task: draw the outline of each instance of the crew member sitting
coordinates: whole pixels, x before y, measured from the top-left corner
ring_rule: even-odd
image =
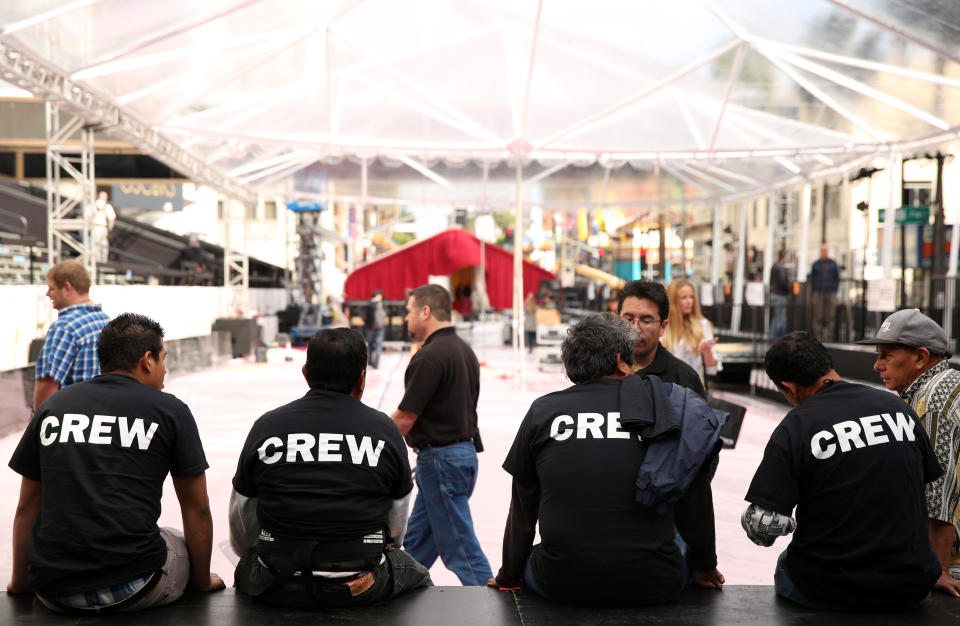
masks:
[[[115,318],[102,329],[96,346],[102,375],[58,391],[39,406],[10,462],[10,467],[23,476],[13,527],[13,576],[6,590],[12,593],[35,591],[43,604],[57,611],[94,612],[133,611],[177,601],[187,587],[204,592],[223,588],[223,581],[209,570],[212,541],[212,525],[205,480],[207,464],[194,418],[185,404],[162,390],[166,371],[162,327],[145,316],[126,313]],[[157,527],[164,481],[170,472],[182,512],[184,531]]]
[[[589,605],[624,606],[654,604],[672,599],[693,582],[702,587],[721,589],[725,578],[716,568],[714,512],[708,473],[711,459],[719,452],[720,419],[695,392],[675,384],[663,384],[658,378],[631,376],[636,335],[627,321],[607,313],[588,316],[571,328],[560,349],[565,369],[574,386],[536,399],[522,422],[503,468],[513,475],[512,500],[504,534],[503,566],[491,586],[524,588],[553,601]],[[538,520],[542,543],[531,548]]]
[[[405,531],[412,481],[405,445],[396,424],[388,417],[360,402],[365,384],[367,356],[365,339],[349,327],[319,330],[309,341],[303,374],[310,389],[304,397],[264,414],[253,425],[240,454],[230,506],[230,533],[232,549],[241,557],[235,576],[237,590],[266,603],[285,606],[330,608],[373,604],[414,588],[432,585],[428,570],[399,548]]]
[[[796,531],[786,550],[780,556],[773,576],[777,594],[812,608],[874,611],[911,608],[923,602],[942,571],[928,536],[924,485],[942,474],[927,435],[910,406],[886,391],[843,381],[835,371],[828,350],[808,332],[793,332],[777,340],[764,356],[766,373],[793,406],[772,434],[745,498],[750,504],[740,520],[749,538],[758,545],[771,546],[777,537]],[[796,519],[790,517],[796,506]]]

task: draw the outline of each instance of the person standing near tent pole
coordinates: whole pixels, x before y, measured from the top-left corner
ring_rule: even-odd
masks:
[[[418,491],[403,548],[420,563],[429,569],[439,555],[445,566],[456,574],[463,585],[485,585],[493,574],[475,533],[468,502],[476,483],[478,472],[477,453],[483,449],[478,430],[476,409],[480,387],[479,363],[470,346],[457,336],[451,322],[451,300],[449,292],[441,286],[428,284],[416,288],[408,297],[406,323],[410,337],[424,344],[412,357],[405,373],[405,394],[392,417],[409,445],[417,454],[415,477]]]

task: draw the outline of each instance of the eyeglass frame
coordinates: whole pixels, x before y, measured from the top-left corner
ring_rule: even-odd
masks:
[[[662,326],[664,320],[662,319],[639,317],[631,318],[620,316],[632,326],[637,329],[651,329],[657,326]]]

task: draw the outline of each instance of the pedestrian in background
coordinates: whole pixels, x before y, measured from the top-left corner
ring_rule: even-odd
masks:
[[[88,380],[100,374],[97,352],[97,341],[101,331],[110,320],[99,304],[94,304],[88,295],[92,280],[83,265],[76,261],[71,260],[58,263],[47,272],[47,296],[59,313],[57,320],[50,326],[36,363],[36,384],[34,394],[34,411],[51,395],[59,389]]]
[[[769,282],[769,286],[771,310],[770,331],[769,336],[772,341],[786,334],[787,322],[787,312],[788,298],[791,288],[786,267],[784,263],[787,255],[786,250],[781,249],[778,254],[778,260],[772,265]]]
[[[685,280],[679,279],[671,282],[667,289],[667,294],[669,305],[669,322],[666,326],[662,341],[665,348],[696,371],[702,382],[706,383],[705,374],[713,375],[722,370],[722,363],[713,350],[716,339],[712,323],[703,316],[693,285]]]
[[[808,277],[813,298],[813,326],[814,334],[822,342],[833,342],[836,302],[836,295],[839,288],[839,270],[835,261],[829,257],[829,248],[825,243],[821,245],[820,258],[813,263]]]

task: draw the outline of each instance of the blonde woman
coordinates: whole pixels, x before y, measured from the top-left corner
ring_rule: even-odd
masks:
[[[716,339],[712,324],[703,315],[692,284],[685,280],[679,279],[671,282],[667,289],[669,308],[669,321],[662,338],[662,343],[672,354],[692,367],[705,383],[705,373],[713,375],[722,369],[722,363],[713,350]]]

